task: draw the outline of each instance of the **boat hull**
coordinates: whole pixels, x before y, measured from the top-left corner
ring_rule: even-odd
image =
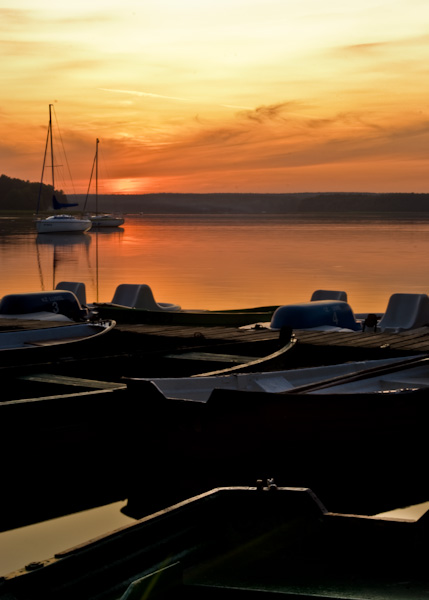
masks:
[[[125,219],[121,217],[116,217],[112,215],[101,215],[97,216],[91,216],[90,219],[93,228],[104,227],[118,227],[122,225],[125,221]]]
[[[428,393],[425,389],[393,395],[375,394],[327,394],[323,396],[304,394],[279,394],[230,390],[214,390],[208,402],[166,398],[155,387],[143,389],[128,382],[128,391],[145,404],[146,415],[136,446],[144,439],[153,458],[145,467],[145,481],[155,481],[160,500],[156,508],[162,508],[162,503],[168,497],[174,502],[216,486],[246,485],[260,478],[274,477],[280,485],[309,486],[337,511],[369,513],[428,500],[429,484],[421,475],[427,462],[426,435],[429,412]],[[130,481],[129,500],[134,506],[136,519],[153,510],[148,489],[141,488],[141,482]]]
[[[90,220],[74,218],[73,217],[67,218],[60,218],[55,216],[44,219],[36,220],[36,229],[38,233],[59,233],[63,232],[68,233],[83,233],[89,231],[93,225]]]
[[[39,321],[35,328],[28,328],[28,321],[18,320],[13,330],[0,332],[0,349],[1,369],[6,370],[11,367],[23,368],[28,365],[34,365],[42,363],[54,363],[66,356],[75,355],[78,349],[83,361],[86,355],[84,348],[88,348],[87,353],[91,354],[100,337],[111,331],[116,325],[114,321],[77,323],[67,323],[59,322],[53,327],[43,327]]]
[[[66,549],[45,560],[30,565],[0,580],[0,599],[77,598],[88,600],[99,598],[245,598],[360,598],[428,598],[428,576],[426,556],[427,514],[414,523],[380,516],[367,517],[356,514],[337,514],[328,511],[323,500],[307,488],[281,488],[269,481],[266,486],[220,488],[212,490],[137,522],[73,548]]]
[[[201,310],[159,311],[133,308],[105,303],[97,303],[93,306],[101,318],[112,318],[118,323],[166,324],[177,325],[204,326],[234,326],[238,327],[263,322],[269,322],[277,306],[245,309],[218,311]]]

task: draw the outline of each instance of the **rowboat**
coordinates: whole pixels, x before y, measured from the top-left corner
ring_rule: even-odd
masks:
[[[220,485],[245,484],[255,478],[273,476],[283,485],[307,485],[329,497],[336,509],[371,511],[373,506],[391,500],[399,502],[423,501],[429,493],[429,485],[418,475],[428,458],[425,442],[429,417],[427,357],[408,357],[407,359],[348,365],[340,369],[316,369],[311,392],[307,389],[309,369],[277,373],[184,378],[173,379],[126,378],[128,392],[145,405],[148,417],[142,435],[156,458],[154,464],[147,465],[146,472],[153,468],[152,478],[163,472],[162,481],[157,483],[158,493],[182,495],[190,489],[195,493]],[[368,377],[370,372],[386,375],[390,371],[398,377],[382,390],[368,392],[351,391],[347,393],[332,384],[348,378]],[[148,501],[148,496],[138,491],[137,483],[133,495],[138,509],[144,510]],[[288,373],[295,376],[295,388],[287,379]],[[330,386],[317,393],[317,386],[325,385],[328,379]],[[384,393],[393,386],[397,393]],[[413,498],[403,498],[408,492]]]
[[[115,327],[115,321],[107,321],[72,323],[59,322],[52,326],[43,327],[39,324],[35,327],[28,327],[28,321],[21,321],[23,325],[18,325],[18,321],[11,327],[6,324],[6,330],[0,331],[0,365],[3,369],[5,366],[32,364],[57,360],[68,354],[75,354],[78,348],[82,353],[84,347],[95,344],[101,336],[105,335]]]
[[[132,378],[127,381],[136,390],[140,388],[146,394],[152,388],[167,398],[185,399],[201,402],[208,402],[215,389],[218,396],[223,390],[245,392],[261,392],[277,394],[295,393],[320,394],[337,394],[364,393],[381,394],[396,393],[429,387],[429,359],[426,355],[422,356],[414,356],[342,363],[333,365],[284,370],[260,371],[245,373],[241,372],[235,373],[231,372],[214,374],[199,373],[190,377],[158,378]]]
[[[2,473],[8,482],[8,493],[3,499],[0,527],[21,526],[23,519],[51,518],[66,511],[88,508],[90,502],[103,503],[128,498],[128,513],[137,519],[215,487],[235,485],[250,485],[258,479],[274,477],[280,486],[310,487],[337,511],[369,514],[427,500],[429,496],[429,482],[421,475],[427,465],[428,392],[425,388],[390,394],[371,393],[323,394],[214,389],[207,400],[169,397],[148,380],[122,378],[119,383],[93,382],[93,389],[84,389],[89,383],[78,377],[59,378],[38,368],[25,376],[34,395],[40,384],[43,397],[25,396],[0,403],[0,454],[9,456]],[[33,489],[30,507],[27,501],[29,488]]]
[[[331,512],[322,498],[308,488],[282,487],[270,480],[245,487],[239,486],[213,489],[92,540],[73,548],[65,548],[51,557],[31,563],[0,579],[0,599],[77,598],[88,600],[107,598],[130,600],[137,598],[244,598],[353,598],[357,599],[428,598],[429,581],[425,551],[428,533],[428,513],[414,521],[380,515],[371,516]]]
[[[148,284],[119,284],[116,289],[111,302],[97,302],[87,304],[88,308],[98,315],[101,319],[112,319],[119,323],[161,324],[192,326],[239,326],[251,324],[261,321],[269,321],[277,307],[271,306],[216,311],[199,309],[182,309],[179,305],[169,302],[158,302],[155,298],[152,290]],[[81,297],[86,299],[86,291],[84,282],[61,282],[57,285],[57,289],[68,290],[75,292],[79,290]]]
[[[181,309],[177,311],[167,310],[163,311],[135,308],[117,305],[110,303],[94,303],[94,308],[101,318],[111,318],[120,323],[138,323],[168,325],[201,326],[223,326],[238,327],[256,323],[260,321],[269,321],[276,308],[275,306],[265,306],[250,308],[223,310],[218,311],[199,309]]]

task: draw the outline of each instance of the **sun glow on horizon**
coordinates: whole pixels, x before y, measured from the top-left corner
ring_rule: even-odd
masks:
[[[109,181],[104,193],[119,194],[139,194],[150,193],[152,188],[150,182],[147,181],[148,178],[117,178]]]

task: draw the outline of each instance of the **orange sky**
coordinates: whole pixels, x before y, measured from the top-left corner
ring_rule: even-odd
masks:
[[[68,2],[49,0],[0,0],[1,60],[0,117],[0,174],[35,181],[40,179],[50,103],[54,104],[76,192],[86,193],[97,136],[104,167],[100,193],[161,192],[235,192],[360,191],[427,192],[429,167],[429,5],[426,0],[324,0],[144,0],[75,0]]]

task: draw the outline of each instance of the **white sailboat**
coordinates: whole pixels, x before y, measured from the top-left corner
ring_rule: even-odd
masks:
[[[68,214],[61,213],[48,216],[47,218],[36,218],[36,229],[38,233],[60,233],[64,232],[83,233],[91,229],[92,224],[90,220]],[[38,204],[36,214],[38,214],[46,160],[48,149],[50,150],[51,165],[52,183],[53,192],[55,189],[54,153],[53,144],[52,111],[52,105],[49,105],[49,124],[44,156],[43,166],[39,194]],[[77,206],[77,204],[63,203],[59,203],[54,194],[52,200],[54,210],[59,210],[73,206]]]
[[[84,211],[87,203],[93,175],[95,170],[95,214],[88,217],[92,223],[92,227],[118,227],[124,223],[124,218],[113,214],[99,213],[98,210],[98,150],[99,140],[97,137],[96,144],[96,148],[94,160],[91,172],[89,184],[84,206]]]

